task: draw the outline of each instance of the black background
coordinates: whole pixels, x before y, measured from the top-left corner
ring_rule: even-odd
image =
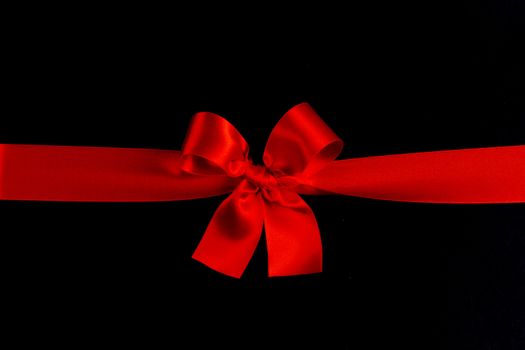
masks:
[[[250,144],[253,158],[259,160],[271,129],[287,109],[300,102],[309,102],[346,143],[342,158],[472,147],[525,144],[523,25],[525,18],[522,4],[513,1],[455,2],[451,5],[379,3],[352,4],[346,9],[312,6],[288,12],[281,8],[235,8],[200,6],[197,10],[124,8],[114,9],[26,9],[8,14],[2,33],[3,83],[0,142],[180,149],[191,114],[204,110],[221,114],[234,124]],[[522,349],[525,345],[525,205],[442,205],[399,203],[330,196],[305,198],[317,215],[324,246],[324,272],[318,275],[268,279],[264,244],[260,245],[243,278],[237,280],[215,273],[190,258],[211,216],[224,197],[181,202],[144,204],[0,202],[3,240],[5,305],[14,310],[9,323],[22,331],[18,341],[98,343],[104,338],[113,344],[162,341],[177,347],[187,340],[197,348],[209,341],[219,345],[311,347],[319,340],[323,349],[371,349],[386,346],[446,349]]]

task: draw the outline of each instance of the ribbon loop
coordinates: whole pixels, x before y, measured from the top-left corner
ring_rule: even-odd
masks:
[[[263,158],[265,165],[275,171],[288,175],[310,175],[321,169],[335,159],[341,152],[344,143],[337,136],[324,122],[308,103],[302,103],[289,110],[281,119],[273,130],[268,140]]]
[[[215,114],[207,112],[201,112],[194,115],[190,124],[182,149],[181,167],[186,171],[193,174],[204,175],[227,175],[236,177],[241,175],[244,170],[244,164],[248,158],[249,146],[242,136],[233,125],[223,118]]]

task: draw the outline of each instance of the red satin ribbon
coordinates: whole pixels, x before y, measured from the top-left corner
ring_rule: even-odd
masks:
[[[369,157],[335,161],[344,144],[307,103],[294,107],[283,116],[270,135],[263,157],[264,166],[251,163],[247,142],[228,121],[213,113],[198,113],[193,117],[182,151],[93,147],[47,146],[0,144],[0,200],[19,200],[122,202],[169,201],[208,197],[232,192],[216,211],[193,257],[208,266],[227,275],[240,277],[252,256],[265,226],[270,276],[282,276],[321,272],[322,266],[322,251],[320,235],[314,213],[298,194],[336,194],[397,201],[445,203],[498,203],[525,202],[525,146],[496,147]]]

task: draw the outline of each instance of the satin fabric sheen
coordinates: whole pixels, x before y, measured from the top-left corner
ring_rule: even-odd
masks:
[[[285,276],[320,272],[322,268],[322,252],[321,239],[315,215],[299,194],[308,195],[335,194],[396,201],[439,203],[510,203],[525,202],[525,146],[512,146],[428,152],[336,160],[344,144],[308,104],[304,103],[294,107],[281,118],[269,137],[263,157],[263,165],[254,165],[249,156],[249,146],[240,133],[225,119],[212,113],[200,112],[193,117],[181,151],[121,148],[0,144],[0,200],[15,200],[122,202],[174,201],[207,197],[231,193],[218,208],[193,256],[197,260],[220,272],[237,278],[242,275],[265,229],[270,276]]]

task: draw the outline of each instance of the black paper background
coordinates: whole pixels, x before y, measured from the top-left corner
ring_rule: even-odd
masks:
[[[284,112],[297,103],[308,101],[346,143],[342,157],[351,157],[473,147],[525,144],[523,31],[524,11],[520,3],[493,1],[481,4],[457,1],[453,5],[389,4],[350,5],[348,10],[310,7],[288,13],[278,8],[241,9],[242,15],[206,6],[195,11],[126,9],[71,12],[68,16],[42,16],[40,9],[24,10],[3,26],[3,90],[0,135],[1,143],[88,145],[180,149],[191,114],[205,110],[223,115],[239,129],[251,145],[253,159],[260,159],[269,132]],[[0,202],[4,284],[12,329],[22,330],[19,341],[56,342],[65,344],[142,342],[148,347],[160,341],[176,347],[201,348],[210,341],[216,346],[363,349],[395,346],[431,349],[521,349],[525,344],[525,205],[442,205],[399,203],[328,196],[305,198],[317,215],[324,247],[324,272],[318,275],[269,279],[266,275],[266,250],[262,243],[242,279],[237,280],[217,274],[190,258],[215,209],[225,197],[181,202],[143,204]]]

